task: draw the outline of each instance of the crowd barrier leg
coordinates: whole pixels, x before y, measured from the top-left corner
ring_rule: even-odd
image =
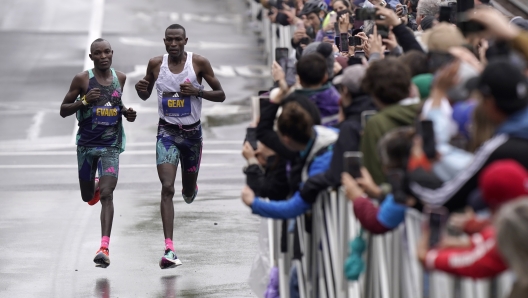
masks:
[[[507,296],[510,292],[514,281],[514,277],[512,272],[507,272],[502,274],[496,279],[497,287],[496,291],[497,293],[497,297],[501,298],[503,297],[507,297]]]

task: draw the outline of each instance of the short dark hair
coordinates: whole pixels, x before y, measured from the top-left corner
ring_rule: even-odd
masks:
[[[181,25],[177,24],[173,24],[167,27],[165,32],[170,29],[179,29],[183,30],[184,36],[185,38],[186,36],[186,29]]]
[[[300,80],[304,83],[310,85],[314,85],[322,83],[324,79],[325,75],[328,72],[325,58],[319,53],[310,53],[312,54],[305,55],[300,58],[296,65],[296,71],[299,76]]]
[[[411,73],[411,77],[414,77],[418,75],[428,73],[428,58],[426,54],[422,52],[415,50],[411,50],[398,58],[402,63],[408,67]]]
[[[278,129],[281,134],[290,138],[293,140],[302,144],[308,144],[311,138],[312,138],[313,120],[310,115],[299,103],[295,102],[288,102],[284,107],[281,114],[278,119]]]
[[[347,0],[337,0],[335,1],[334,2],[334,3],[340,1],[338,2],[342,2],[349,10],[351,7],[351,5],[349,1]]]
[[[383,166],[390,169],[406,169],[410,153],[413,143],[413,139],[416,134],[414,127],[406,126],[393,129],[384,135],[378,142],[378,151],[380,155]]]
[[[384,104],[388,105],[395,104],[409,96],[411,83],[411,76],[409,68],[396,58],[392,57],[372,62],[367,70],[362,82],[362,88],[367,92]]]
[[[91,54],[93,51],[93,47],[95,43],[102,42],[108,42],[109,46],[111,44],[106,40],[102,38],[98,38],[96,39],[91,43],[90,50]]]

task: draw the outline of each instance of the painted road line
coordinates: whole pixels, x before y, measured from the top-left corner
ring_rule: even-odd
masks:
[[[27,139],[31,141],[35,140],[39,137],[41,129],[42,124],[46,113],[45,111],[38,111],[34,116],[32,120],[33,121],[32,125],[28,128],[27,135]]]
[[[78,152],[71,150],[73,151],[22,151],[0,152],[0,156],[59,156],[76,155]],[[232,150],[226,149],[224,150],[220,149],[218,150],[203,150],[202,153],[204,155],[222,155],[220,154],[227,155],[237,155],[241,154],[241,150]],[[128,151],[124,151],[121,155],[154,155],[156,154],[155,150],[132,150]]]
[[[26,143],[28,142],[24,140],[21,142],[17,142],[13,144],[1,143],[0,146],[0,153],[2,150],[7,151],[17,151],[15,150],[34,152],[42,150],[52,150],[69,149],[73,149],[77,147],[75,144],[61,143],[38,143],[34,142],[30,144]],[[204,142],[204,147],[212,146],[217,145],[233,145],[242,146],[243,143],[242,140],[210,140]],[[156,143],[155,141],[151,142],[127,142],[126,148],[143,147],[155,147]]]
[[[221,77],[231,78],[239,76],[249,78],[268,78],[271,74],[269,67],[265,65],[253,65],[239,66],[222,65],[218,66],[212,66],[214,72],[216,76]],[[133,72],[127,73],[127,78],[130,78],[144,76],[146,72],[147,65],[135,65]]]
[[[194,49],[219,50],[224,49],[226,50],[231,49],[253,49],[256,47],[251,44],[237,44],[231,43],[213,42],[199,41],[197,42],[188,42],[186,45],[187,48]],[[152,47],[163,48],[163,42],[151,40],[139,37],[120,37],[119,40],[122,44],[133,46]]]
[[[93,63],[89,57],[91,44],[94,40],[102,36],[102,27],[104,16],[104,12],[105,0],[92,0],[92,7],[90,23],[89,28],[88,35],[86,43],[84,59],[83,71],[92,68]],[[76,120],[73,130],[71,143],[75,144],[77,132],[77,121]]]
[[[0,165],[0,169],[77,169],[78,166],[74,164],[72,165],[58,165],[54,164],[44,165],[38,165],[32,164],[30,165]],[[204,163],[200,164],[200,168],[204,167],[205,168],[237,168],[241,165],[230,163]],[[119,167],[121,169],[150,168],[156,168],[155,164],[120,164]]]

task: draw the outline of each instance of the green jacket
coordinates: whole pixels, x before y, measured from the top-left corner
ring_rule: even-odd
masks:
[[[379,185],[382,183],[386,182],[386,176],[383,174],[378,145],[379,140],[387,133],[396,128],[406,126],[413,126],[418,115],[420,107],[420,103],[415,103],[410,105],[400,104],[396,104],[386,107],[369,119],[362,136],[361,141],[361,151],[363,154],[363,164],[367,169],[375,182]]]

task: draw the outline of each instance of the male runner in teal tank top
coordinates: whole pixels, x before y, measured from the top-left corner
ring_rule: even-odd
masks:
[[[101,39],[96,39],[92,44],[90,57],[94,64],[94,68],[80,73],[75,76],[60,108],[60,116],[65,117],[76,114],[79,122],[79,129],[77,133],[77,151],[79,178],[82,200],[93,206],[100,200],[102,207],[100,216],[102,237],[101,246],[94,259],[96,266],[104,268],[110,266],[109,252],[108,248],[114,212],[113,199],[113,192],[117,184],[119,167],[119,154],[124,151],[125,143],[121,115],[131,122],[136,120],[136,112],[131,108],[126,109],[121,100],[122,91],[126,80],[126,75],[111,68],[113,51],[108,41]],[[99,167],[99,179],[94,177]]]
[[[221,102],[225,101],[225,95],[220,83],[216,77],[208,60],[203,57],[184,50],[188,40],[185,29],[181,25],[175,24],[166,28],[164,42],[168,54],[150,59],[147,67],[146,76],[135,85],[139,97],[144,100],[149,98],[155,87],[158,98],[158,103],[160,120],[158,128],[156,152],[158,173],[162,186],[160,207],[165,239],[165,253],[159,263],[161,269],[173,268],[182,264],[174,252],[173,239],[174,210],[173,199],[175,191],[174,186],[178,163],[181,160],[182,174],[182,195],[186,203],[191,204],[197,195],[198,188],[196,184],[201,159],[202,143],[202,135],[200,121],[202,98],[214,102]],[[204,91],[202,84],[204,78],[213,91]]]

